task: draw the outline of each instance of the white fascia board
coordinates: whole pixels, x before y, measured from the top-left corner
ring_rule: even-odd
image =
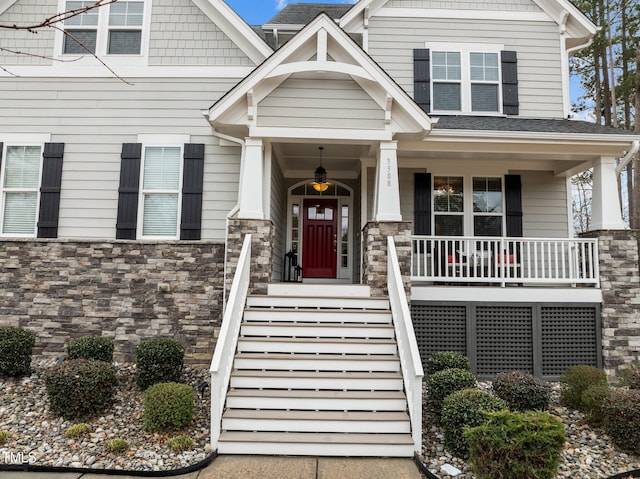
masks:
[[[449,138],[459,138],[459,141],[470,139],[475,142],[497,142],[505,140],[520,140],[559,141],[570,143],[597,142],[619,146],[630,145],[633,141],[638,140],[638,135],[626,134],[615,135],[595,134],[562,133],[544,132],[504,131],[480,130],[446,129],[437,129],[432,131],[430,139],[438,137]]]
[[[597,33],[598,27],[592,22],[576,7],[570,1],[564,0],[533,0],[536,4],[561,26],[565,12],[569,14],[569,18],[567,21],[567,34],[574,38],[589,38]]]
[[[304,140],[331,140],[340,141],[347,140],[353,142],[392,141],[392,133],[384,130],[333,129],[329,128],[283,127],[261,127],[253,126],[249,128],[249,136],[259,138],[268,138],[273,141],[280,141],[293,139]]]
[[[230,7],[222,0],[192,0],[194,4],[214,22],[218,27],[222,29],[239,48],[257,65],[261,63],[274,52],[269,45]]]
[[[13,5],[18,0],[0,0],[0,14],[4,13],[7,9]]]
[[[570,288],[562,287],[554,288],[532,287],[509,288],[493,287],[444,287],[422,286],[414,284],[411,289],[411,297],[413,301],[433,301],[464,302],[468,301],[481,302],[497,302],[502,303],[513,302],[586,303],[602,303],[602,290],[597,288]]]
[[[360,0],[340,18],[339,23],[340,27],[346,31],[353,31],[357,28],[362,26],[363,18],[362,16],[365,9],[369,7],[369,16],[371,16],[386,4],[388,0]]]
[[[393,99],[394,103],[404,110],[423,131],[431,131],[432,121],[404,91],[367,55],[358,47],[353,42],[344,31],[339,28],[331,18],[325,14],[319,16],[315,19],[236,86],[232,91],[209,109],[209,121],[214,122],[225,112],[244,99],[247,93],[262,81],[270,78],[280,68],[288,74],[295,73],[281,66],[316,35],[320,29],[325,29],[328,35],[336,39],[336,43],[353,62],[348,64],[353,68],[359,67],[376,83],[386,90]],[[281,74],[279,82],[273,82],[270,86],[274,89],[288,77]],[[337,52],[333,55],[336,62],[340,61],[340,56]],[[363,89],[367,91],[366,85]]]

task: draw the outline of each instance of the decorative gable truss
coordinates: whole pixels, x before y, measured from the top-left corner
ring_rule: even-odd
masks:
[[[389,141],[401,135],[423,138],[431,129],[432,121],[404,91],[343,31],[326,14],[321,14],[206,112],[207,117],[217,131],[241,138],[248,137],[339,139]],[[289,79],[301,79],[309,84],[310,90],[321,88],[331,80],[354,81],[379,108],[381,121],[378,127],[367,125],[359,127],[352,126],[347,130],[315,125],[300,126],[295,124],[275,126],[266,126],[260,121],[261,103]]]

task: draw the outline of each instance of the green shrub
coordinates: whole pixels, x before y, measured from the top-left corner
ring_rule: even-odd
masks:
[[[427,374],[430,375],[446,369],[462,369],[470,371],[471,367],[469,360],[463,353],[444,351],[446,352],[437,352],[432,354],[426,361],[426,366]]]
[[[172,450],[176,452],[181,452],[188,449],[191,449],[193,445],[193,441],[190,436],[184,435],[180,435],[169,439],[168,443]]]
[[[546,382],[528,373],[517,371],[497,374],[493,382],[493,389],[496,395],[507,403],[510,410],[520,412],[538,410],[542,411],[547,409],[549,404],[551,388]]]
[[[603,408],[603,419],[604,429],[618,446],[635,454],[640,454],[640,390],[636,389],[628,390],[617,390],[612,393],[608,400],[605,401]]]
[[[584,365],[577,365],[569,368],[563,373],[560,379],[562,386],[560,399],[562,404],[568,407],[582,411],[584,408],[582,401],[582,395],[587,388],[593,384],[606,384],[606,376],[604,371],[595,367]]]
[[[74,339],[69,342],[67,346],[67,359],[92,359],[112,363],[113,359],[114,345],[112,340],[108,338],[99,336],[87,336]]]
[[[640,362],[635,362],[626,366],[621,372],[622,384],[630,389],[640,389]]]
[[[128,441],[124,439],[119,438],[115,438],[107,441],[105,447],[108,452],[117,453],[121,453],[126,451],[129,449],[130,445]]]
[[[170,382],[179,382],[181,378],[181,374],[183,365],[184,349],[178,342],[172,339],[164,338],[156,338],[142,342],[136,347],[137,365],[137,384],[142,390],[146,390],[150,386],[157,383]]]
[[[560,421],[546,412],[530,411],[524,413],[505,411],[486,413],[488,420],[485,424],[465,430],[464,436],[469,446],[472,469],[480,479],[551,479],[556,477],[561,458],[561,454],[566,438],[564,427]]]
[[[109,408],[113,403],[113,397],[118,383],[115,368],[111,365],[102,361],[79,359],[75,359],[55,366],[46,371],[44,379],[51,411],[68,419],[85,418],[91,417]]]
[[[611,390],[606,383],[596,383],[588,387],[584,392],[582,396],[582,404],[583,410],[587,417],[589,423],[594,426],[601,426],[604,420],[603,409],[605,403],[609,398],[611,394]]]
[[[143,420],[145,429],[152,432],[162,430],[177,430],[191,423],[194,408],[195,392],[193,388],[188,384],[171,383],[159,383],[152,386],[145,391],[144,398],[144,418]]]
[[[446,397],[443,404],[441,416],[441,422],[444,430],[445,446],[451,453],[460,457],[466,457],[468,453],[468,447],[463,435],[464,428],[479,426],[485,423],[487,419],[483,412],[499,411],[507,408],[507,403],[501,399],[478,389],[465,389],[452,393]]]
[[[428,384],[430,405],[434,414],[436,421],[440,421],[440,415],[444,399],[451,393],[464,389],[476,387],[476,377],[471,373],[465,369],[447,369],[436,372],[428,377]]]
[[[67,437],[77,438],[90,433],[92,429],[90,425],[86,423],[79,423],[73,425],[69,427],[65,433]]]
[[[5,445],[9,438],[9,434],[5,431],[0,431],[0,446]]]
[[[0,375],[15,376],[27,375],[30,371],[31,358],[36,336],[33,332],[19,327],[5,326],[7,327],[0,327]]]

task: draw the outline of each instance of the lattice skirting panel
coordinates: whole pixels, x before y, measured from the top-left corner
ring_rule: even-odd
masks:
[[[517,370],[530,372],[546,379],[557,379],[562,372],[572,365],[585,364],[602,367],[600,305],[512,303],[504,304],[482,303],[452,303],[412,302],[412,319],[423,363],[433,353],[439,351],[456,351],[466,354],[471,361],[474,372],[481,378],[490,378],[499,372]]]

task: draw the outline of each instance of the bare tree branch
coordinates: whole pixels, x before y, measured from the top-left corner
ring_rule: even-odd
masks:
[[[14,50],[2,47],[0,47],[0,51],[9,53],[21,56],[25,56],[39,58],[54,61],[65,63],[70,62],[74,62],[80,60],[83,56],[79,56],[74,58],[55,58],[50,56],[40,55],[22,51]]]

